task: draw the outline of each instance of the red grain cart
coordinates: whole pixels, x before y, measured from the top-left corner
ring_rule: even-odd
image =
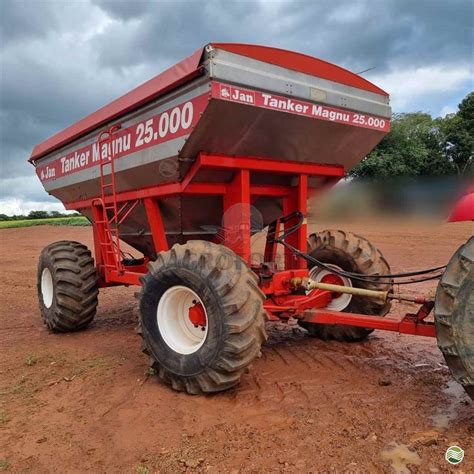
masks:
[[[399,320],[384,319],[393,297],[392,284],[400,279],[440,277],[444,267],[406,274],[393,274],[381,253],[366,239],[348,232],[328,230],[308,236],[306,227],[307,200],[315,191],[333,186],[389,132],[391,112],[388,94],[365,79],[335,65],[302,54],[260,46],[233,44],[209,44],[173,67],[35,147],[30,158],[46,191],[89,218],[94,230],[94,255],[79,242],[59,241],[43,249],[38,268],[38,294],[42,316],[49,330],[61,332],[83,329],[94,319],[100,286],[141,285],[139,332],[143,339],[143,346],[160,378],[176,389],[191,393],[216,392],[236,385],[247,366],[257,357],[266,338],[264,321],[294,318],[315,337],[351,341],[363,339],[375,329],[435,337],[456,379],[474,396],[474,264],[474,242],[472,238],[454,255],[442,276],[435,301],[419,297],[420,310]],[[266,249],[259,255],[252,254],[251,235],[267,228]],[[123,241],[144,255],[134,258],[123,253]],[[434,307],[435,324],[426,320]]]

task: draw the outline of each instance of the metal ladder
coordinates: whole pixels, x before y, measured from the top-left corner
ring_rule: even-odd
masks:
[[[97,227],[98,244],[102,258],[102,265],[106,271],[104,272],[106,279],[108,273],[112,271],[116,271],[121,274],[124,270],[123,259],[123,254],[120,243],[120,226],[140,202],[140,200],[125,201],[120,207],[118,205],[115,170],[115,155],[113,145],[114,133],[120,129],[120,125],[115,125],[101,132],[98,137],[98,143],[101,197],[94,200],[93,204],[99,217],[94,222]],[[102,150],[104,144],[107,148],[107,153],[103,155]],[[105,168],[110,165],[110,174]]]
[[[95,200],[94,204],[99,208],[101,218],[94,223],[101,229],[98,233],[100,246],[102,257],[102,264],[105,268],[105,274],[112,270],[123,271],[122,258],[122,253],[120,248],[119,225],[119,216],[117,200],[116,185],[114,152],[112,144],[114,134],[120,127],[116,125],[102,132],[98,135],[100,184],[101,198]],[[107,153],[101,154],[104,144],[107,148]],[[106,173],[106,166],[110,166],[110,173]]]

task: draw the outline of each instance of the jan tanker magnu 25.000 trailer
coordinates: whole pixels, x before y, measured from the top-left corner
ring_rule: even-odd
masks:
[[[56,333],[84,329],[95,317],[99,288],[120,285],[141,285],[139,327],[144,349],[159,377],[175,389],[195,394],[220,391],[235,386],[251,362],[257,357],[266,338],[265,321],[294,319],[314,337],[351,341],[361,340],[376,329],[436,338],[454,376],[474,398],[474,238],[460,248],[445,267],[394,275],[380,251],[363,237],[338,230],[327,230],[307,236],[307,200],[314,192],[334,185],[389,132],[391,112],[388,94],[365,79],[335,65],[303,54],[261,46],[211,43],[154,78],[36,146],[30,158],[46,191],[61,200],[67,209],[77,210],[91,220],[94,238],[94,257],[82,243],[60,240],[47,246],[41,254],[38,269],[38,294],[41,313],[47,327]],[[435,300],[394,294],[393,283],[406,283],[440,277]],[[398,320],[386,318],[392,298],[408,299],[419,304],[419,310]],[[259,258],[252,254],[251,236],[264,228],[267,232],[265,249]],[[139,258],[124,254],[124,242],[140,252]],[[434,308],[434,322],[427,319]]]

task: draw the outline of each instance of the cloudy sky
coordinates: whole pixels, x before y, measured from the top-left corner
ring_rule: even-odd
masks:
[[[46,194],[27,161],[34,145],[156,74],[210,41],[256,43],[299,51],[336,63],[356,72],[372,68],[365,76],[390,93],[395,112],[426,111],[437,117],[455,111],[458,103],[473,87],[473,0],[328,0],[282,1],[163,1],[61,0],[53,1],[31,0],[0,0],[1,88],[0,213],[23,213],[33,209],[62,210],[62,206]]]

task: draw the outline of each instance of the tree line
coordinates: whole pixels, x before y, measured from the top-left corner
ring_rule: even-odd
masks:
[[[62,213],[58,211],[50,211],[34,210],[25,215],[17,215],[9,216],[5,214],[0,214],[0,221],[15,221],[19,220],[40,219],[45,219],[70,217],[79,216],[79,213]]]
[[[468,177],[474,175],[474,161],[473,157],[474,139],[474,92],[470,92],[458,106],[456,113],[433,119],[430,114],[419,112],[394,114],[391,123],[391,130],[365,159],[349,172],[349,176],[355,179],[363,179],[371,181],[383,180],[400,177],[431,176],[451,176]]]

